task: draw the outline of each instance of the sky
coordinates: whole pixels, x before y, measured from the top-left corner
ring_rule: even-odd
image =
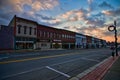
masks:
[[[0,25],[8,25],[13,16],[16,15],[19,17],[25,18],[28,19],[35,21],[40,24],[45,25],[56,28],[64,29],[76,32],[87,35],[95,37],[106,40],[107,41],[114,41],[114,32],[112,32],[108,31],[108,26],[113,25],[114,25],[114,21],[116,20],[117,25],[118,42],[120,42],[120,0],[0,0]]]

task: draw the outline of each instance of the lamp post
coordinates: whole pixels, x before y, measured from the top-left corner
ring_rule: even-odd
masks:
[[[114,25],[110,25],[108,28],[109,31],[113,32],[114,30],[114,34],[116,35],[114,35],[115,39],[115,50],[116,56],[118,56],[117,43],[117,32],[116,25],[116,21],[114,21]]]

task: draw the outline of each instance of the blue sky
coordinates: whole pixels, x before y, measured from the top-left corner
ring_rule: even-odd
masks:
[[[4,25],[8,25],[8,24],[13,17],[15,15],[35,21],[36,21],[40,24],[41,24],[57,28],[59,28],[68,30],[73,31],[84,34],[96,37],[107,40],[108,41],[114,41],[114,37],[113,33],[108,31],[107,28],[108,26],[113,24],[114,20],[118,21],[117,22],[118,38],[119,38],[118,40],[120,43],[120,0],[1,0],[0,3],[0,24]]]

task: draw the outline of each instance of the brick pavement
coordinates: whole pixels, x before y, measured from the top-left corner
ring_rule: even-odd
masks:
[[[112,57],[108,57],[110,58],[105,62],[99,66],[91,72],[86,75],[79,80],[101,80],[102,78],[108,70],[112,65],[118,58],[117,56],[114,60]]]

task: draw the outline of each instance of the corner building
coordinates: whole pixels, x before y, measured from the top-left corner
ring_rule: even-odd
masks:
[[[14,28],[14,49],[35,49],[36,47],[36,43],[37,33],[36,35],[37,31],[37,23],[31,20],[26,19],[15,16],[14,17],[11,21],[9,25],[10,26]]]

